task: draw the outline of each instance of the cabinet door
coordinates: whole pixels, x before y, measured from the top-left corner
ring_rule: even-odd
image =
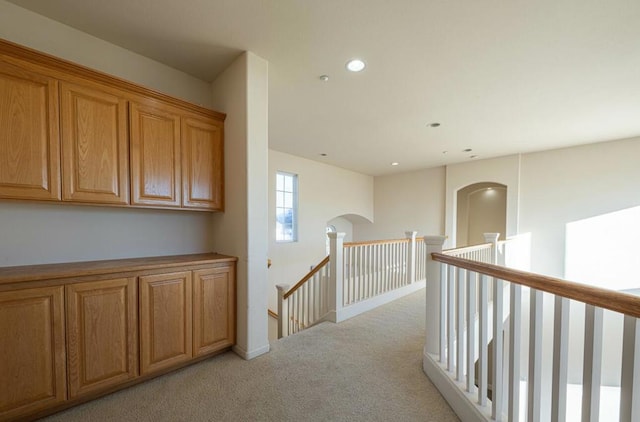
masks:
[[[130,139],[132,204],[180,207],[181,203],[180,140],[180,117],[170,109],[159,105],[150,106],[132,103],[130,113],[131,138]]]
[[[233,345],[235,341],[235,272],[233,266],[224,267],[194,271],[193,314],[193,326],[194,330],[193,347],[195,356],[212,352]]]
[[[137,296],[135,278],[116,279],[67,285],[66,290],[69,389],[70,398],[75,398],[83,394],[121,383],[137,376]]]
[[[65,363],[64,299],[62,286],[57,286],[0,293],[0,420],[13,419],[59,403],[66,400]]]
[[[191,118],[184,118],[182,122],[182,153],[183,207],[217,210],[223,210],[223,178],[224,174],[223,163],[223,123],[213,120],[208,121]]]
[[[62,150],[63,166],[63,200],[97,203],[127,204],[129,199],[127,118],[127,100],[92,87],[61,83]]]
[[[192,280],[190,271],[144,276],[139,278],[140,302],[140,365],[141,375],[169,367],[178,363],[190,360],[192,356]]]
[[[60,186],[58,94],[57,82],[53,79],[4,62],[0,61],[0,197],[21,199],[60,200]]]

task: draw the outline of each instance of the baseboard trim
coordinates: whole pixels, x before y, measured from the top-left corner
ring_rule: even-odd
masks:
[[[240,357],[246,360],[250,360],[261,355],[268,353],[270,350],[270,346],[271,345],[267,344],[251,351],[247,351],[237,345],[233,346],[232,350]]]
[[[461,384],[455,381],[438,362],[425,350],[423,353],[423,370],[460,419],[464,422],[487,422],[492,420],[489,412],[477,404],[477,394],[467,393],[460,388]]]

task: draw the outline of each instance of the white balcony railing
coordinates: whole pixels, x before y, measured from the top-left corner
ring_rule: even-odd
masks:
[[[423,361],[424,370],[463,421],[575,421],[598,421],[601,415],[601,387],[603,313],[617,313],[623,316],[622,336],[618,339],[622,347],[620,394],[616,415],[603,415],[625,422],[640,421],[640,322],[640,298],[632,295],[516,270],[453,256],[449,251],[442,253],[443,236],[425,237],[427,248],[426,266],[427,284],[427,330]],[[582,397],[577,404],[569,401],[567,374],[569,364],[578,358],[569,355],[569,308],[578,304],[584,305],[584,346],[582,373]],[[543,324],[544,301],[552,299],[552,324]],[[548,377],[542,370],[547,357],[552,361]],[[549,354],[543,344],[543,338],[550,338],[552,343]]]

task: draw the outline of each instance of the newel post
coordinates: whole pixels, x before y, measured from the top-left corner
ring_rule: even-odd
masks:
[[[446,237],[444,236],[425,236],[424,241],[426,245],[426,327],[425,352],[432,354],[437,354],[440,352],[439,335],[440,315],[441,311],[440,306],[441,283],[440,268],[440,264],[432,259],[431,253],[442,253],[443,247]]]
[[[327,233],[330,240],[330,254],[329,307],[329,313],[328,317],[331,322],[340,322],[340,312],[343,306],[343,300],[344,266],[343,258],[344,248],[344,241],[345,233],[340,232],[336,233]]]
[[[414,283],[416,278],[415,275],[415,271],[416,243],[416,239],[417,231],[405,231],[406,238],[410,239],[407,259],[406,266],[407,264],[406,273],[407,278],[406,283],[408,285]]]
[[[288,291],[290,286],[286,284],[277,284],[276,288],[278,292],[278,329],[277,331],[278,335],[278,339],[288,336],[289,332],[288,327],[288,322],[289,318],[288,313],[288,308],[289,308],[285,302],[287,299],[284,298],[285,293]]]
[[[492,243],[491,254],[491,263],[495,265],[499,264],[498,263],[498,246],[497,244],[500,233],[484,233],[484,238],[486,243]]]

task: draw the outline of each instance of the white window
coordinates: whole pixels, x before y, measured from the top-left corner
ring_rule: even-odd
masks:
[[[297,231],[298,209],[297,202],[298,190],[297,175],[284,172],[277,172],[276,181],[276,241],[281,242],[293,242],[297,241]]]

